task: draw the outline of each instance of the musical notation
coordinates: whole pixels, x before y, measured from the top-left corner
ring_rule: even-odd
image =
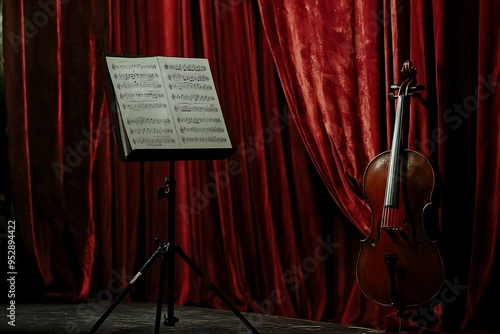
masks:
[[[231,145],[220,107],[207,59],[172,58],[168,57],[148,57],[126,58],[126,62],[120,57],[107,57],[107,62],[117,104],[117,114],[120,119],[121,139],[129,145],[128,150],[153,148],[153,149],[194,148],[227,147]]]
[[[115,73],[113,77],[117,80],[151,80],[160,78],[158,73]]]
[[[134,135],[147,135],[151,134],[158,135],[166,135],[171,134],[175,131],[174,130],[169,128],[165,128],[155,127],[151,128],[147,127],[149,128],[132,128],[130,129],[130,133]]]
[[[124,111],[125,110],[130,109],[136,111],[141,111],[149,109],[155,109],[166,108],[168,104],[159,102],[157,103],[153,103],[135,102],[131,102],[129,103],[123,103],[122,107]]]
[[[214,101],[217,99],[213,96],[194,94],[172,94],[171,96],[172,100],[191,101],[197,102],[201,101],[202,102],[209,102]]]
[[[156,92],[151,92],[147,93],[120,93],[120,98],[124,100],[133,101],[150,100],[154,100],[165,97],[165,94]]]
[[[132,89],[136,88],[147,89],[157,89],[162,87],[162,83],[155,81],[145,81],[141,82],[130,82],[118,83],[117,86],[118,89]]]
[[[177,112],[218,112],[219,108],[213,104],[205,104],[199,103],[195,104],[183,103],[179,103],[174,106],[174,110]]]
[[[195,64],[179,64],[165,63],[164,68],[167,70],[186,71],[206,71],[207,67],[203,65]]]
[[[184,90],[213,90],[213,86],[206,84],[201,84],[189,82],[181,82],[179,83],[171,83],[167,86],[171,89]]]
[[[181,127],[180,130],[181,133],[221,133],[225,132],[225,129],[221,127]]]
[[[129,118],[127,120],[127,124],[130,125],[141,125],[139,126],[148,125],[167,125],[171,123],[171,119],[159,118],[151,118],[141,117],[137,117],[133,119]]]
[[[211,78],[204,74],[188,74],[176,73],[172,73],[167,75],[167,77],[169,81],[174,81],[189,82],[198,81],[196,82],[203,81],[209,81],[210,79]]]
[[[147,137],[138,137],[140,138],[135,138],[131,141],[135,144],[145,145],[150,146],[161,146],[165,144],[175,144],[176,142],[176,138],[158,137],[151,138]]]
[[[157,67],[156,64],[130,63],[126,63],[128,64],[112,64],[111,67],[114,70],[136,70],[134,69],[141,70],[156,70]]]
[[[178,117],[177,119],[178,123],[194,124],[207,123],[220,123],[223,121],[219,118],[213,117]]]
[[[211,136],[205,137],[186,137],[182,136],[182,142],[187,144],[200,143],[219,143],[217,144],[229,142],[228,141],[228,139],[224,137]]]

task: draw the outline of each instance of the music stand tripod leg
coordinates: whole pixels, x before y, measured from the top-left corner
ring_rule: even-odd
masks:
[[[90,334],[94,334],[118,305],[126,295],[129,291],[133,289],[135,284],[140,277],[148,270],[157,258],[159,255],[164,256],[164,254],[168,253],[170,245],[161,242],[158,248],[152,256],[148,260],[132,279],[127,285],[120,293],[117,297],[105,312],[91,328]]]
[[[164,288],[164,275],[166,268],[167,263],[169,259],[173,253],[171,248],[169,247],[173,244],[167,243],[166,249],[167,248],[166,252],[162,254],[161,266],[160,277],[160,281],[159,285],[158,296],[156,312],[155,325],[154,334],[159,334],[160,330],[161,318],[162,308],[162,304]],[[155,243],[158,242],[161,244],[164,242],[157,238],[155,238]]]
[[[175,253],[178,253],[181,257],[195,272],[208,286],[211,291],[215,293],[253,334],[260,334],[251,324],[231,303],[224,295],[205,275],[201,270],[187,255],[178,244],[175,243],[175,198],[176,194],[175,167],[175,161],[171,160],[169,168],[170,170],[170,178],[165,178],[165,184],[166,188],[158,188],[158,199],[168,198],[168,244],[173,248],[167,253],[168,259],[167,297],[168,301],[168,312],[164,324],[168,326],[173,326],[180,320],[174,314],[174,265]],[[159,316],[158,312],[161,312],[161,301],[163,296],[162,289],[158,296],[157,320]],[[163,286],[163,278],[160,278],[160,286]]]
[[[254,328],[250,322],[245,318],[218,288],[208,279],[204,273],[189,257],[182,249],[177,243],[173,248],[181,257],[193,270],[202,280],[209,288],[209,290],[216,294],[226,305],[240,320],[247,328],[251,332],[254,334],[259,334],[256,328]]]
[[[168,202],[167,206],[168,212],[167,223],[168,221],[168,237],[167,244],[171,245],[175,245],[175,202],[176,192],[175,169],[175,160],[170,160],[169,167],[170,178],[165,178],[165,188],[158,188],[157,190],[159,199],[167,198]],[[175,252],[171,251],[166,254],[166,261],[168,265],[167,288],[167,315],[165,318],[164,325],[169,326],[174,326],[179,320],[174,314],[174,299],[175,259]],[[157,324],[161,316],[163,295],[163,294],[165,264],[163,260],[160,279],[160,289],[158,295],[156,320],[157,318]]]

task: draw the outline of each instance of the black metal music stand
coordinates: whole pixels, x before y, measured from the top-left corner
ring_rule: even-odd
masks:
[[[233,148],[200,148],[178,149],[141,149],[125,152],[121,138],[116,100],[116,96],[107,67],[106,68],[106,54],[100,59],[102,73],[106,86],[106,94],[109,110],[113,123],[113,130],[118,149],[120,160],[128,162],[133,161],[170,161],[169,169],[170,177],[165,179],[165,188],[158,188],[158,198],[168,198],[168,238],[166,244],[157,237],[154,242],[159,247],[112,303],[105,312],[92,327],[90,333],[94,334],[106,319],[118,305],[128,292],[133,289],[136,282],[150,268],[157,258],[161,256],[161,267],[154,334],[158,334],[160,326],[163,300],[165,271],[168,273],[167,282],[168,311],[164,324],[168,326],[174,326],[178,319],[174,314],[174,287],[175,253],[179,254],[181,257],[208,286],[243,323],[252,333],[258,334],[258,332],[248,321],[231,303],[217,287],[209,280],[198,266],[192,261],[175,241],[175,213],[176,209],[175,202],[176,193],[175,166],[175,161],[198,160],[223,160],[231,156],[237,150]]]
[[[158,248],[149,259],[121,292],[104,313],[93,326],[90,332],[91,334],[95,333],[102,324],[118,305],[128,292],[133,289],[135,284],[140,277],[144,275],[158,257],[161,256],[161,267],[154,333],[158,334],[160,329],[164,289],[165,270],[168,274],[167,279],[167,315],[165,318],[164,324],[168,326],[174,326],[179,320],[174,314],[174,283],[175,261],[175,253],[179,254],[180,256],[207,285],[211,291],[217,295],[224,303],[241,321],[246,326],[251,333],[258,334],[259,332],[252,325],[235,307],[213,283],[207,278],[203,272],[187,255],[183,250],[180,245],[176,244],[175,237],[175,202],[176,192],[175,169],[175,161],[170,159],[170,178],[165,179],[165,188],[158,188],[158,197],[161,199],[168,198],[168,241],[165,243],[157,237],[154,241]]]

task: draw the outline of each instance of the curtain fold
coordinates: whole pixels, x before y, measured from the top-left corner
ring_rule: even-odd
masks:
[[[500,38],[498,21],[494,19],[493,13],[500,13],[500,2],[480,2],[479,7],[478,76],[477,85],[473,96],[464,98],[464,106],[466,110],[477,114],[476,134],[477,132],[475,163],[477,167],[475,189],[475,205],[471,262],[469,272],[469,292],[467,296],[467,304],[466,313],[462,323],[464,328],[475,328],[480,327],[492,330],[498,327],[494,307],[500,295],[496,286],[500,276],[498,260],[500,236],[499,231],[500,214],[498,204],[500,200],[500,138],[499,134],[500,122],[499,112],[500,100],[499,88],[500,84],[500,68],[498,61],[500,54]],[[468,110],[467,106],[477,104],[477,110]]]
[[[32,283],[27,289],[35,295],[39,283],[46,287],[45,296],[73,300],[81,299],[89,294],[94,254],[94,205],[92,175],[95,159],[95,150],[99,137],[94,135],[104,110],[102,86],[96,78],[100,75],[96,66],[98,56],[96,48],[102,49],[106,43],[105,33],[107,17],[107,6],[91,2],[72,2],[67,4],[57,1],[33,5],[26,2],[6,1],[4,5],[5,30],[4,35],[7,92],[9,96],[7,100],[10,161],[14,195],[19,224],[19,235],[23,237],[22,242],[28,268],[35,269]]]

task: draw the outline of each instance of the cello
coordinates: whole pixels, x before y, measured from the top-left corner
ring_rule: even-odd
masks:
[[[405,308],[422,304],[432,299],[440,290],[444,280],[444,272],[443,263],[435,240],[430,240],[426,234],[424,220],[426,210],[432,205],[432,199],[435,191],[437,172],[431,162],[418,152],[404,148],[402,144],[403,128],[403,119],[408,107],[410,98],[419,96],[424,87],[416,82],[416,70],[408,59],[401,70],[405,80],[400,86],[394,85],[390,89],[399,90],[397,94],[389,94],[389,100],[397,100],[396,115],[392,138],[391,149],[378,155],[370,161],[365,170],[363,180],[365,199],[372,212],[372,225],[370,233],[366,239],[362,240],[356,268],[356,278],[361,291],[370,300],[380,305],[393,307],[397,309],[396,313],[400,318]]]

